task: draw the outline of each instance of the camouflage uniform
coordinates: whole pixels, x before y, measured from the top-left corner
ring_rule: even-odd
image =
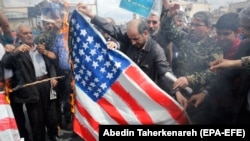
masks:
[[[170,40],[174,42],[174,44],[176,44],[179,53],[176,66],[177,68],[175,72],[174,73],[177,77],[184,76],[188,79],[189,85],[194,91],[194,94],[200,93],[202,89],[207,85],[210,80],[214,75],[209,69],[210,65],[211,62],[218,58],[222,58],[223,53],[221,47],[220,47],[216,45],[216,41],[212,38],[208,37],[205,41],[195,42],[189,39],[189,37],[188,33],[182,31],[174,27],[174,22],[172,22],[172,18],[167,18],[165,13],[162,17],[161,25],[161,29],[160,31],[163,36],[167,38],[166,40]]]
[[[204,40],[197,42],[190,39],[188,33],[176,28],[172,19],[173,18],[168,18],[166,12],[164,12],[161,19],[161,28],[160,32],[166,39],[171,41],[175,44],[178,49],[178,57],[176,61],[176,68],[174,74],[178,77],[185,76],[189,83],[189,87],[193,88],[193,94],[197,94],[202,92],[202,91],[216,75],[209,70],[211,62],[219,58],[222,58],[223,54],[222,48],[216,45],[216,41],[208,36],[206,40]],[[207,108],[209,108],[209,101],[207,98],[200,106],[196,108],[192,106],[187,107],[187,112],[193,124],[208,124],[210,120],[207,120],[208,115]],[[191,95],[186,95],[184,91],[181,92],[186,96],[188,97]]]
[[[247,57],[243,57],[241,58],[242,66],[242,67],[246,69],[246,70],[250,75],[250,56],[245,56]]]

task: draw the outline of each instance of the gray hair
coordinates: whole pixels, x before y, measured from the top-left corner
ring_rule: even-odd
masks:
[[[241,23],[243,27],[248,28],[250,29],[250,4],[249,4],[241,10],[239,14],[239,16]]]
[[[212,24],[212,14],[210,12],[206,11],[198,11],[200,12],[196,12],[193,16],[193,18],[195,18],[196,19],[204,22],[206,26],[211,26]]]
[[[177,13],[178,14],[174,16],[178,19],[183,19],[185,22],[186,24],[188,22],[187,19],[186,15],[184,11],[180,11]]]
[[[29,27],[27,24],[21,23],[19,24],[15,27],[15,30],[18,35],[20,32],[20,28],[23,27]]]
[[[158,11],[152,10],[150,14],[151,15],[157,16],[160,17],[160,15]]]

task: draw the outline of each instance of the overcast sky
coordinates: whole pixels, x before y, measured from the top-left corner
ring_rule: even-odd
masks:
[[[119,6],[120,0],[98,0],[99,7],[98,12],[100,16],[108,17],[108,16],[117,18],[116,19],[116,21],[121,22],[125,22],[131,19],[132,17],[132,13],[131,13],[126,10],[119,8]],[[226,6],[230,3],[243,1],[247,1],[245,0],[207,0],[209,4],[213,5],[213,8],[218,8],[220,6]],[[85,1],[87,0],[82,0]],[[90,1],[92,0],[88,0]],[[120,16],[117,16],[118,15]]]
[[[123,23],[131,19],[133,14],[132,13],[119,7],[120,0],[97,0],[98,2],[98,14],[103,17],[110,17],[114,18],[117,22],[118,23]],[[33,5],[37,4],[43,0],[3,0],[5,4],[6,5],[12,7],[14,6],[21,7],[24,5],[31,6],[35,6]],[[230,3],[238,2],[243,1],[247,1],[245,0],[207,0],[209,4],[213,5],[213,8],[217,8],[220,6],[226,6]],[[91,4],[92,3],[96,0],[68,0],[69,2],[76,3],[82,2]]]

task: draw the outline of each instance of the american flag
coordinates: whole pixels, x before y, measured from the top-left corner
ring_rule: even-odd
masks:
[[[70,46],[72,49],[72,59],[74,68],[75,90],[76,95],[74,125],[74,131],[86,141],[97,141],[98,137],[99,125],[130,125],[134,124],[138,125],[149,124],[189,124],[189,121],[182,107],[170,96],[162,90],[133,62],[125,55],[123,53],[116,50],[108,49],[105,41],[99,32],[75,9],[70,20]]]

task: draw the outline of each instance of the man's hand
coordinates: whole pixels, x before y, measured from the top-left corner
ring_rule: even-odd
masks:
[[[193,95],[192,95],[188,102],[190,103],[188,104],[195,106],[193,107],[198,107],[203,101],[205,99],[206,95],[205,93],[201,93]]]
[[[15,46],[10,44],[6,44],[5,47],[4,47],[6,52],[10,52],[14,51],[15,47]]]
[[[166,15],[169,17],[175,17],[173,16],[177,15],[177,13],[178,13],[180,9],[180,5],[178,4],[172,4],[174,5],[170,5],[168,14]]]
[[[57,85],[58,81],[56,79],[52,79],[51,82],[51,84],[53,88]]]
[[[61,29],[63,24],[63,21],[60,19],[56,19],[54,25],[57,29]]]
[[[14,50],[15,53],[28,52],[30,51],[31,47],[30,46],[26,44],[23,44],[21,45]]]
[[[188,81],[186,77],[179,77],[174,83],[173,85],[173,89],[182,88],[186,88],[188,85]]]
[[[107,47],[110,49],[118,49],[118,44],[116,42],[112,41],[107,41]]]
[[[47,51],[45,47],[45,43],[41,44],[39,44],[37,45],[37,49],[40,54],[42,54],[46,55],[48,51]]]
[[[87,5],[84,3],[78,3],[77,6],[76,5],[78,11],[84,14],[90,18],[92,19],[95,15],[93,14],[92,13],[89,9]]]
[[[184,97],[180,91],[177,91],[176,94],[176,98],[179,103],[185,108],[183,109],[186,109],[188,105],[188,101],[186,97]]]
[[[240,58],[239,60],[232,60],[222,59],[218,59],[216,60],[210,64],[210,70],[212,71],[216,71],[220,69],[227,68],[234,68],[241,67],[241,62]]]

